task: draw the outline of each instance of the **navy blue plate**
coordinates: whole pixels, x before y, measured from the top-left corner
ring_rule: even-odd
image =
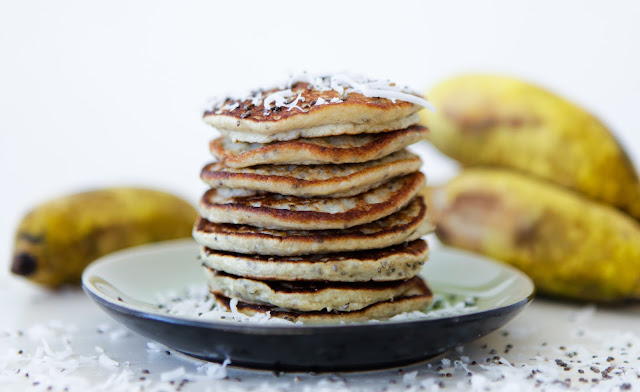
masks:
[[[180,291],[192,284],[206,284],[198,259],[199,246],[189,239],[139,247],[115,253],[95,261],[84,272],[82,282],[85,293],[110,315],[133,331],[188,355],[220,363],[227,358],[236,366],[288,371],[366,370],[404,365],[433,357],[455,347],[475,340],[501,327],[515,316],[534,298],[534,285],[527,276],[512,267],[469,253],[442,247],[433,250],[422,274],[435,294],[440,297],[474,298],[474,309],[461,314],[408,321],[392,321],[376,323],[336,325],[284,325],[205,321],[194,317],[179,317],[168,315],[156,307],[157,295],[171,290]]]

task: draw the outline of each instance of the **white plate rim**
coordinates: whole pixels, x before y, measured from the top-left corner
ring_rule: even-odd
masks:
[[[386,326],[453,321],[469,318],[481,317],[497,311],[505,311],[526,306],[534,299],[536,290],[533,282],[527,275],[512,266],[486,257],[462,250],[442,246],[430,252],[444,252],[471,259],[483,263],[488,263],[519,278],[529,287],[525,290],[528,294],[519,300],[499,307],[467,312],[463,314],[433,318],[409,320],[386,321],[378,323],[317,324],[307,325],[296,325],[245,323],[239,323],[183,317],[172,315],[158,311],[151,312],[109,296],[96,287],[95,282],[102,278],[95,273],[106,265],[121,263],[125,260],[150,252],[164,252],[182,247],[193,247],[197,250],[198,246],[192,239],[179,239],[142,245],[121,250],[99,258],[86,267],[82,276],[82,288],[91,299],[117,311],[128,313],[137,316],[175,324],[180,324],[204,328],[223,329],[230,328],[249,331],[261,330],[276,331],[296,331],[341,328],[373,328],[381,326]]]

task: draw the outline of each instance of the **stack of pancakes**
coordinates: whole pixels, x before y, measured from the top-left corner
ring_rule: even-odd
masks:
[[[203,246],[201,255],[211,291],[222,306],[249,315],[264,313],[293,321],[316,322],[360,321],[387,318],[403,312],[426,309],[433,296],[418,274],[428,257],[428,245],[419,238],[433,230],[421,192],[425,184],[420,158],[404,149],[409,145],[425,138],[428,130],[418,125],[418,110],[429,102],[387,81],[357,80],[343,76],[310,77],[304,74],[277,88],[252,92],[245,97],[221,99],[204,112],[204,121],[220,130],[222,136],[210,143],[210,150],[218,161],[204,166],[201,179],[211,187],[202,197],[199,207],[201,217],[194,226],[194,239]]]

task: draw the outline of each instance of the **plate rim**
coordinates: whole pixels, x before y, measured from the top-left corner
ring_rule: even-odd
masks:
[[[530,277],[518,269],[510,265],[479,254],[442,245],[440,249],[469,256],[496,265],[500,268],[506,269],[519,276],[529,283],[531,290],[525,298],[507,305],[493,308],[456,315],[427,319],[388,321],[376,323],[315,324],[307,325],[291,325],[247,323],[210,320],[200,320],[145,311],[126,303],[119,302],[101,293],[90,281],[92,271],[99,266],[136,253],[163,249],[197,245],[193,239],[186,238],[141,245],[120,250],[98,258],[85,268],[82,275],[81,286],[86,295],[99,305],[106,307],[114,311],[141,318],[150,319],[160,322],[198,328],[203,328],[215,330],[230,330],[247,333],[255,333],[266,332],[280,334],[290,334],[295,331],[306,333],[321,332],[328,332],[347,329],[355,331],[363,329],[391,328],[440,323],[464,321],[498,312],[506,312],[523,307],[531,303],[535,297],[536,287]]]

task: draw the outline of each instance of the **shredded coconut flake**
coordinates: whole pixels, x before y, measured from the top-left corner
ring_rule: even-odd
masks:
[[[181,366],[173,370],[161,373],[160,379],[164,382],[180,380],[184,377],[186,373],[185,368]]]
[[[304,98],[302,98],[302,94],[298,94],[298,95],[294,101],[289,104],[282,105],[288,108],[288,111],[290,111],[295,108],[300,109],[298,110],[303,111],[303,109],[301,107],[297,106],[298,102],[302,100],[302,102],[304,102]]]
[[[227,376],[226,367],[232,362],[228,359],[225,359],[222,364],[212,363],[208,363],[198,367],[198,371],[205,373],[207,378],[216,379],[223,379]]]
[[[232,313],[234,316],[238,316],[239,314],[238,310],[237,309],[238,299],[236,298],[232,298],[230,301],[229,305]]]
[[[50,357],[57,360],[62,360],[67,358],[72,355],[73,351],[66,341],[65,343],[65,347],[63,351],[58,352],[54,352],[50,347],[47,341],[43,337],[41,340],[43,348],[44,353]]]
[[[99,363],[101,366],[108,367],[115,367],[119,366],[119,363],[109,357],[104,353],[101,353],[99,357]]]
[[[217,304],[205,285],[188,286],[183,292],[168,291],[157,296],[157,308],[167,314],[179,317],[192,318],[211,321],[234,322],[262,324],[303,325],[300,321],[295,323],[279,318],[271,317],[270,312],[256,314],[251,317],[238,312],[238,298],[231,298],[229,304],[230,310]],[[382,323],[390,321],[406,321],[447,317],[462,315],[477,310],[475,303],[476,299],[466,297],[440,294],[436,293],[432,305],[423,311],[417,311],[398,314],[387,320],[371,320],[366,323]],[[147,345],[149,351],[158,351],[162,350],[161,346],[150,341]]]
[[[264,106],[265,110],[271,109],[271,104],[274,104],[274,107],[280,107],[284,106],[287,100],[295,95],[291,89],[287,89],[285,90],[277,91],[267,96],[264,101]]]
[[[109,331],[109,336],[110,340],[114,341],[119,340],[128,335],[129,333],[128,331],[122,328],[119,328],[115,330],[110,332]]]
[[[413,384],[416,380],[418,372],[417,371],[414,371],[407,373],[404,375],[402,380],[404,384],[408,384],[406,385]]]
[[[154,352],[158,352],[162,350],[163,348],[164,347],[159,344],[154,342],[147,342],[146,344],[148,352],[149,351]]]
[[[83,392],[167,391],[180,389],[189,381],[184,390],[249,390],[269,392],[284,390],[319,391],[417,391],[464,390],[481,392],[492,391],[548,391],[583,390],[632,391],[640,389],[640,338],[635,329],[620,330],[594,307],[583,308],[566,305],[552,304],[553,309],[566,306],[572,311],[550,313],[544,309],[545,301],[537,301],[505,328],[494,332],[478,341],[458,347],[426,363],[412,365],[409,369],[361,373],[321,374],[273,374],[227,368],[228,359],[221,364],[207,363],[175,354],[158,356],[145,354],[145,340],[137,335],[126,336],[127,342],[112,342],[108,334],[96,332],[95,324],[79,330],[71,325],[46,323],[0,333],[0,390],[13,390],[56,391]],[[141,357],[151,359],[146,362],[131,358],[132,365],[127,369],[125,360],[119,367],[104,352],[129,344],[142,352]],[[204,292],[206,288],[190,289],[190,306],[181,308],[183,312],[207,311],[214,302]],[[473,299],[439,296],[432,307],[432,311],[439,311],[462,302],[473,308]],[[79,342],[88,336],[95,340],[83,349]],[[164,346],[151,342],[147,347],[165,351]],[[173,293],[165,300],[172,301],[181,293]],[[230,317],[231,312],[220,312],[218,316]],[[113,331],[114,327],[100,326],[105,331]],[[121,357],[131,351],[124,350],[118,353]]]
[[[262,104],[263,94],[261,91],[259,91],[250,96],[251,104],[255,106],[259,106]]]
[[[231,98],[231,102],[226,98],[212,98],[205,104],[205,112],[212,112],[219,114],[225,111],[232,111],[239,107],[242,102],[249,101],[256,107],[263,105],[265,113],[274,108],[286,108],[290,111],[295,108],[304,111],[297,104],[302,95],[291,90],[297,82],[306,82],[313,90],[321,92],[334,90],[342,99],[335,97],[329,102],[340,103],[352,93],[357,93],[372,98],[381,98],[388,99],[395,103],[398,100],[412,103],[436,111],[432,104],[405,86],[401,87],[388,80],[370,79],[358,75],[338,74],[325,76],[313,75],[303,72],[303,73],[291,76],[287,82],[280,85],[278,90],[263,98],[263,91],[241,94]],[[319,98],[314,105],[322,105],[327,103],[325,99]]]

